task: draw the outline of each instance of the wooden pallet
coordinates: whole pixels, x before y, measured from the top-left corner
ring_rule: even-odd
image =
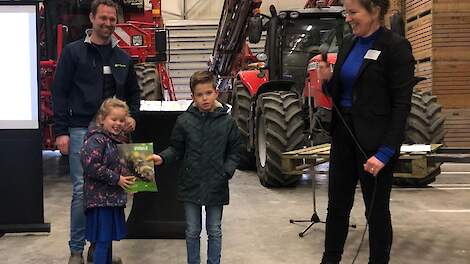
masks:
[[[302,174],[304,170],[312,166],[328,161],[329,158],[330,144],[321,144],[321,145],[300,149],[287,152],[283,153],[281,159],[281,164],[283,169],[283,173],[288,174],[292,174],[297,175]]]
[[[304,169],[328,161],[330,152],[330,144],[323,144],[321,145],[295,150],[283,153],[281,160],[284,173],[289,174],[302,174]],[[421,179],[427,176],[431,171],[436,170],[437,165],[427,161],[426,155],[430,153],[435,153],[438,149],[442,147],[442,144],[431,144],[431,152],[401,152],[400,155],[397,166],[398,170],[394,174],[394,178],[404,178]]]
[[[429,14],[411,21],[408,21],[406,27],[406,37],[411,43],[414,56],[417,61],[432,57],[432,50],[433,46],[432,39],[432,29],[433,18],[432,14]]]
[[[415,17],[432,9],[432,0],[406,0],[405,3],[405,12],[406,16],[405,16],[407,21],[412,18]]]
[[[431,152],[401,152],[396,166],[394,172],[394,178],[421,179],[426,177],[438,168],[440,167],[440,164],[435,164],[427,159],[427,155],[431,153],[437,153],[438,149],[442,147],[442,144],[431,144]]]
[[[466,0],[405,0],[405,12],[407,20],[428,11],[429,10],[433,10],[433,13],[455,13],[453,14],[469,12],[467,11],[470,10],[470,1]]]
[[[470,61],[470,30],[469,32],[470,24],[470,9],[467,9],[467,13],[433,13],[432,18],[432,33],[433,61]]]
[[[432,88],[433,94],[437,96],[439,101],[444,107],[444,109],[455,110],[459,109],[470,108],[470,60],[468,61],[433,61],[432,78],[433,79]]]
[[[432,76],[433,78],[432,71],[432,62],[429,60],[422,60],[417,62],[415,66],[415,75],[417,76],[424,77],[427,79],[418,83],[415,87],[416,90],[421,91],[431,91],[432,89]]]

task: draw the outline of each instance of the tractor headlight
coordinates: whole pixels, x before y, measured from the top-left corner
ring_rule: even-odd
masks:
[[[291,18],[295,19],[299,17],[299,12],[291,12],[290,14],[290,18]]]
[[[280,17],[278,18],[285,19],[287,17],[287,13],[285,12],[280,12],[278,16]]]
[[[319,68],[319,63],[315,61],[313,61],[309,63],[307,69],[307,71],[316,70]]]
[[[263,62],[267,61],[267,55],[264,53],[259,53],[256,55],[256,59],[261,62]]]
[[[143,46],[143,36],[141,35],[133,35],[132,38],[132,46]]]

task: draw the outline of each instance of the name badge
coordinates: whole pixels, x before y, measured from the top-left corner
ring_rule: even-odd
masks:
[[[378,50],[374,50],[370,49],[372,50],[368,50],[364,57],[364,59],[366,59],[377,60],[379,56],[381,53],[382,52]]]
[[[103,74],[111,74],[111,67],[109,66],[103,66]]]

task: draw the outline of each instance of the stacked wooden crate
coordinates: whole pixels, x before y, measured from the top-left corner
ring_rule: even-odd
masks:
[[[436,95],[446,114],[447,120],[445,125],[447,132],[445,139],[446,144],[452,146],[470,146],[470,98],[470,0],[405,0],[405,10],[407,38],[412,44],[414,56],[417,61],[416,75],[429,78],[417,86],[418,90],[430,90]]]
[[[402,0],[390,0],[390,4],[389,13],[391,12],[398,11],[403,14],[404,12],[404,1]]]

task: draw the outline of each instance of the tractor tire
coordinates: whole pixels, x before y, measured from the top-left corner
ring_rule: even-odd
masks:
[[[156,71],[155,72],[156,67],[155,63],[139,63],[134,65],[135,69],[139,86],[140,86],[140,96],[141,100],[146,100],[155,101],[162,100],[163,96],[162,88],[160,80],[160,77]]]
[[[302,116],[302,105],[298,95],[293,92],[281,91],[264,93],[258,97],[256,109],[255,148],[257,171],[261,184],[266,187],[288,187],[296,185],[302,175],[294,175],[284,174],[281,167],[281,153],[299,148],[304,144],[305,140],[303,131],[304,123]]]
[[[241,82],[237,80],[234,85],[235,90],[232,96],[233,100],[232,103],[232,109],[231,113],[238,126],[240,133],[241,138],[240,161],[237,169],[244,170],[252,170],[256,169],[255,159],[253,151],[248,151],[249,133],[248,120],[249,120],[251,104],[251,96],[248,90]]]
[[[437,103],[437,98],[428,92],[414,92],[412,96],[412,104],[410,113],[407,122],[407,127],[405,133],[405,138],[404,143],[409,144],[431,144],[444,142],[443,141],[445,133],[444,128],[444,123],[445,119],[442,113],[442,109],[441,105]]]
[[[407,122],[407,126],[405,132],[404,144],[427,144],[442,143],[445,135],[444,126],[445,119],[442,113],[442,109],[441,105],[437,103],[437,99],[428,92],[413,92],[411,110]],[[436,176],[440,174],[440,162],[435,164],[428,164],[429,167],[426,176],[418,178],[402,176],[402,174],[393,177],[393,184],[402,187],[423,187],[435,181]],[[400,171],[410,173],[412,172],[411,164],[398,162],[396,165],[395,171]]]

